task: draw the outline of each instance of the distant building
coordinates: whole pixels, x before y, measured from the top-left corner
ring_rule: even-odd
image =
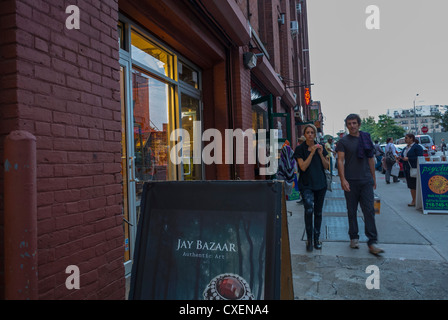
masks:
[[[422,130],[423,126],[428,128],[428,133],[433,133],[442,132],[442,126],[440,125],[440,121],[434,118],[434,114],[437,112],[445,112],[447,106],[441,105],[423,105],[421,106],[415,106],[415,117],[414,114],[414,108],[406,109],[401,108],[389,109],[387,111],[387,115],[393,118],[396,124],[400,126],[407,132],[415,133],[416,132],[419,134],[423,133]]]
[[[364,109],[362,110],[360,110],[360,117],[361,119],[365,119],[369,117],[369,115],[368,110]]]

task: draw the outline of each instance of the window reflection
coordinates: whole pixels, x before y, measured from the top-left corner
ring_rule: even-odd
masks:
[[[131,32],[131,51],[132,59],[155,71],[168,77],[173,78],[173,72],[172,68],[173,64],[173,56],[162,49],[156,45],[133,30]]]
[[[181,62],[179,65],[179,80],[181,80],[197,89],[199,88],[198,72],[190,68]]]
[[[134,156],[135,176],[137,192],[137,199],[141,194],[144,181],[157,180],[168,180],[168,115],[170,102],[168,85],[137,70],[133,70],[133,102],[134,108],[133,112],[134,120]]]
[[[200,159],[194,159],[193,156],[194,143],[201,143],[201,141],[194,141],[195,126],[199,125],[200,115],[199,100],[182,93],[181,96],[182,128],[188,132],[190,137],[190,141],[183,141],[183,152],[184,174],[184,180],[200,180],[202,177],[202,166],[199,164],[194,164],[199,162],[200,164]]]

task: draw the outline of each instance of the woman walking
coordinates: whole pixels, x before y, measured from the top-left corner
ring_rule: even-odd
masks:
[[[398,158],[398,153],[394,144],[393,143],[393,138],[389,137],[388,139],[387,137],[387,144],[385,148],[386,167],[385,180],[387,184],[390,184],[390,178],[393,165],[397,162]],[[399,182],[398,175],[396,176],[392,175],[394,184],[395,183]]]
[[[423,156],[423,149],[416,141],[414,134],[408,133],[405,137],[405,142],[407,145],[407,147],[403,149],[399,160],[403,163],[403,167],[407,185],[410,190],[412,201],[408,206],[415,206],[416,196],[416,177],[411,177],[410,172],[411,168],[417,168],[417,161],[419,156]]]
[[[307,239],[306,246],[306,250],[310,252],[314,248],[321,249],[323,244],[319,241],[322,218],[322,210],[327,187],[325,169],[329,169],[329,163],[326,157],[328,154],[322,145],[316,143],[317,128],[313,125],[309,124],[304,127],[305,142],[300,145],[295,152],[293,157],[297,160],[300,173],[298,182],[298,186],[303,198],[303,202],[305,210],[305,222]]]

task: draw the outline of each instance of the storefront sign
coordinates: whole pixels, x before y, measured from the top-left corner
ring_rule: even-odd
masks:
[[[310,89],[309,88],[305,88],[305,103],[307,107],[310,103],[311,101]]]
[[[315,122],[313,123],[314,125],[316,120],[317,122],[319,118],[319,105],[315,104],[312,104],[310,107],[310,113],[309,117],[311,121],[312,120]]]
[[[422,197],[422,207],[425,214],[429,212],[448,212],[448,163],[421,163],[419,166],[420,181],[421,185],[420,185]]]
[[[142,201],[142,211],[138,228],[131,284],[130,299],[197,300],[245,300],[280,299],[281,247],[280,238],[281,234],[282,190],[282,182],[261,181],[160,181],[145,183]]]

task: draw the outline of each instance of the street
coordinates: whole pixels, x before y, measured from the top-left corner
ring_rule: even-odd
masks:
[[[327,193],[324,205],[321,232],[322,250],[305,251],[305,243],[303,205],[294,201],[287,201],[287,211],[293,276],[294,296],[295,300],[413,300],[448,300],[448,213],[431,213],[426,215],[412,207],[406,206],[412,198],[403,177],[399,183],[386,184],[382,173],[377,172],[377,188],[374,193],[381,198],[381,212],[375,216],[379,239],[378,245],[386,251],[379,257],[370,254],[367,247],[362,212],[358,208],[358,221],[360,233],[360,249],[349,248],[348,225],[344,196],[337,176],[333,180],[333,191]]]

